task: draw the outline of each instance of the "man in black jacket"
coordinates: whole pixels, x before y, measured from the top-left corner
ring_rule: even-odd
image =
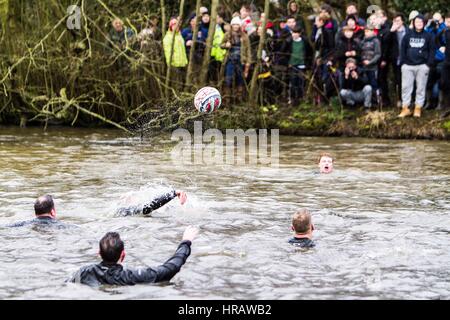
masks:
[[[426,87],[430,69],[434,61],[435,47],[433,35],[424,31],[425,23],[425,19],[423,15],[418,15],[413,21],[414,29],[403,37],[401,48],[402,92],[402,112],[398,115],[401,118],[408,116],[412,113],[409,109],[411,102],[412,93],[414,88],[414,84],[416,84],[416,98],[414,112],[414,117],[420,117],[422,108],[425,102],[426,92]]]
[[[377,14],[380,24],[378,33],[378,37],[380,41],[381,47],[381,56],[379,65],[379,69],[378,78],[379,88],[381,92],[381,101],[384,106],[389,106],[391,103],[389,95],[389,87],[388,76],[390,65],[390,60],[388,59],[389,51],[390,34],[391,25],[384,10],[379,10]]]
[[[358,69],[356,60],[352,58],[348,58],[346,62],[346,66],[344,72],[340,74],[341,78],[340,81],[341,87],[340,94],[345,103],[350,106],[354,106],[357,102],[358,103],[364,102],[364,106],[367,111],[371,109],[372,103],[372,88],[365,72]]]
[[[162,265],[156,268],[147,267],[136,269],[125,269],[121,264],[125,257],[124,243],[120,238],[119,234],[115,232],[109,232],[99,241],[99,252],[102,259],[101,263],[83,267],[73,275],[69,282],[80,283],[92,286],[99,286],[103,284],[112,285],[133,285],[141,283],[152,283],[168,281],[174,277],[185,263],[191,252],[191,243],[198,233],[198,229],[190,226],[184,232],[182,241],[179,245],[174,255]]]
[[[387,46],[387,59],[392,66],[394,75],[395,85],[397,101],[397,107],[401,109],[401,70],[400,57],[401,45],[404,37],[410,30],[405,24],[405,17],[401,13],[397,13],[394,17],[392,26],[390,30],[389,40]]]

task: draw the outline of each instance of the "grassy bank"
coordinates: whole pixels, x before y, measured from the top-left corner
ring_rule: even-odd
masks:
[[[274,105],[270,106],[260,107],[259,112],[250,112],[246,106],[236,106],[229,110],[221,110],[219,115],[215,116],[213,122],[215,126],[221,129],[230,128],[279,128],[281,134],[308,136],[340,136],[397,139],[450,139],[450,117],[442,118],[440,112],[432,110],[424,110],[421,118],[409,117],[403,120],[397,117],[399,110],[391,109],[380,111],[373,111],[367,114],[358,109],[343,109],[338,105],[327,107],[319,107],[308,104],[303,104],[297,107],[279,107]]]

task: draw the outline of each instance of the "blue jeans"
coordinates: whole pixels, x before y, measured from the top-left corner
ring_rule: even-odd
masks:
[[[225,84],[228,88],[233,86],[233,81],[235,78],[236,84],[236,86],[243,86],[244,84],[243,71],[243,65],[238,61],[231,59],[230,59],[226,62],[225,69]]]

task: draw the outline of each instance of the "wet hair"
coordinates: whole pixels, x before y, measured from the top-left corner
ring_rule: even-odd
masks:
[[[303,234],[308,232],[311,224],[311,216],[310,212],[306,209],[302,208],[295,213],[292,218],[292,225],[294,229],[295,232],[299,234]]]
[[[53,199],[51,195],[45,195],[40,197],[35,201],[34,206],[35,214],[38,215],[47,214],[51,212],[54,208],[54,203]]]
[[[100,254],[104,262],[111,263],[116,263],[119,259],[121,254],[124,249],[124,242],[120,239],[120,235],[116,232],[107,232],[102,238],[99,243]]]
[[[330,153],[324,152],[322,152],[319,156],[317,160],[317,163],[320,163],[321,158],[324,157],[328,157],[332,159],[332,162],[334,162],[334,158],[333,157]],[[347,61],[351,58],[347,59],[346,64],[347,62]]]

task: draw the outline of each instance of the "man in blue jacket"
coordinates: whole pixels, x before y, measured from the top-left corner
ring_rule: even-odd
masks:
[[[404,36],[402,43],[401,50],[402,92],[402,110],[398,117],[403,118],[412,114],[409,108],[414,87],[414,82],[416,85],[416,95],[414,113],[414,117],[420,117],[422,108],[425,102],[426,92],[426,87],[430,69],[434,61],[435,48],[433,35],[424,31],[425,24],[425,20],[424,16],[419,14],[413,21],[413,30]]]

